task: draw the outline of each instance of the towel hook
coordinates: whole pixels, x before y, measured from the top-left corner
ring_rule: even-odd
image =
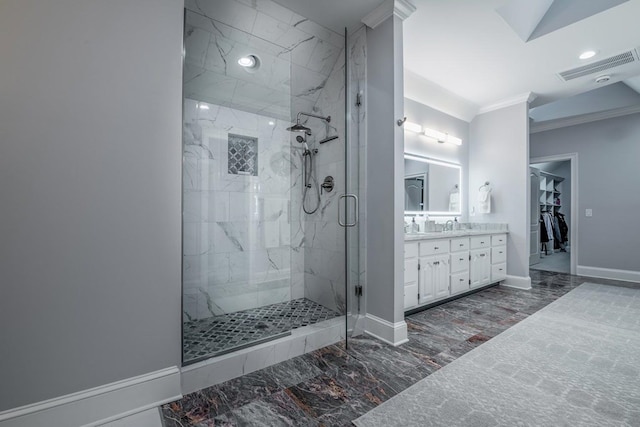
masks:
[[[489,181],[485,181],[485,183],[479,187],[479,189],[480,191],[483,187],[488,186],[490,185]]]

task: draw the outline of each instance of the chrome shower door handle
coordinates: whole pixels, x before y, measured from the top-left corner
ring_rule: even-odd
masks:
[[[338,204],[338,222],[340,226],[345,227],[353,227],[358,224],[359,210],[358,198],[355,194],[351,194],[347,193],[340,196]],[[353,198],[355,203],[355,218],[353,223],[347,223],[346,221],[348,217],[347,212],[347,205],[345,201],[345,222],[342,222],[340,215],[340,200],[348,198]]]

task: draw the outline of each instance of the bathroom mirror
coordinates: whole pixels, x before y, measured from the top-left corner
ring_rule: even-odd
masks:
[[[404,188],[405,192],[404,205],[405,214],[452,215],[461,215],[461,166],[411,154],[405,154],[404,159],[405,172],[404,177]]]

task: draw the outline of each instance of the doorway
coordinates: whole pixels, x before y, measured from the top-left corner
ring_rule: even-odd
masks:
[[[531,226],[530,269],[539,270],[575,274],[577,269],[577,222],[578,218],[577,165],[577,153],[571,153],[562,155],[534,158],[530,158],[531,198],[530,222]]]

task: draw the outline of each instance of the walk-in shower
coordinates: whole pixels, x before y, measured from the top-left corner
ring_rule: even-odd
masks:
[[[290,335],[293,329],[330,324],[333,329],[345,331],[348,308],[345,282],[354,275],[347,272],[346,252],[359,250],[357,245],[347,246],[346,230],[338,225],[339,214],[347,215],[341,193],[346,193],[353,173],[347,175],[345,93],[345,37],[309,22],[269,0],[257,5],[240,0],[202,0],[186,3],[184,40],[183,177],[183,364],[189,364]],[[250,55],[260,59],[260,67],[249,71],[237,61]],[[318,184],[328,177],[337,185],[333,192]],[[271,31],[274,25],[288,35]]]

